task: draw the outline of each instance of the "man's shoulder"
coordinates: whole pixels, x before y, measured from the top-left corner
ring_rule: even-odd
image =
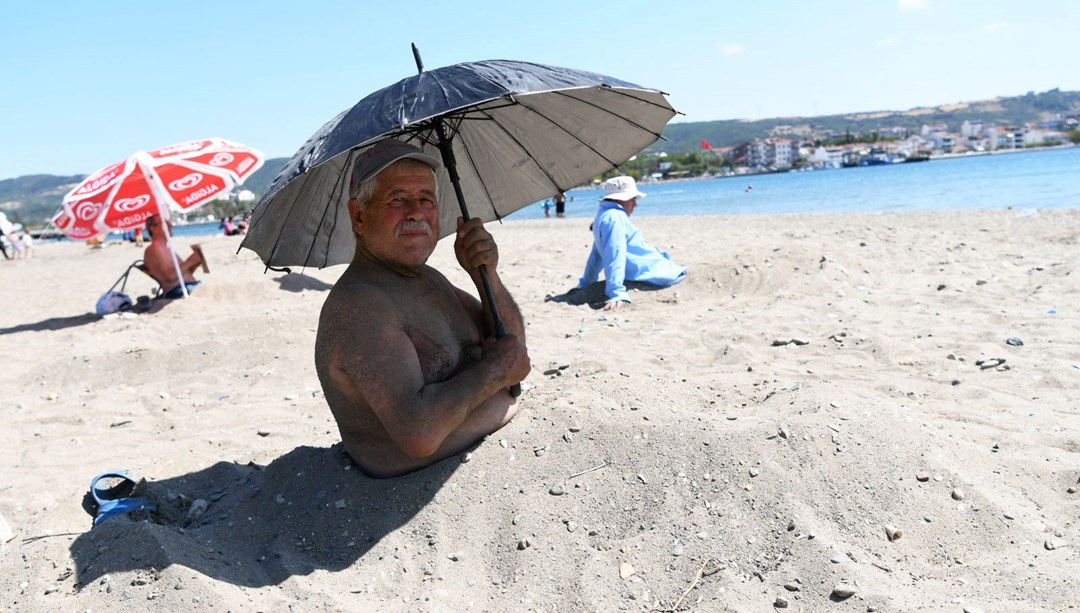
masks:
[[[376,287],[366,288],[356,283],[343,283],[339,281],[330,291],[321,309],[317,334],[320,339],[335,345],[352,342],[353,334],[358,333],[388,318],[388,311],[385,307],[385,300]]]
[[[324,302],[323,315],[341,313],[349,316],[362,315],[379,320],[395,319],[404,309],[405,293],[397,280],[385,277],[380,278],[348,270],[337,281]]]
[[[144,265],[148,268],[156,268],[163,262],[167,261],[167,255],[162,248],[151,243],[143,250],[143,257]]]
[[[324,312],[329,308],[347,308],[351,310],[365,310],[377,308],[388,299],[385,287],[362,277],[343,275],[335,284],[329,293],[323,307]]]

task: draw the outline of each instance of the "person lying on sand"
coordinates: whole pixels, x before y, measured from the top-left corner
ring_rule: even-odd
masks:
[[[387,139],[360,156],[353,167],[348,207],[356,244],[353,260],[329,294],[321,313],[315,348],[316,371],[350,457],[371,477],[390,477],[414,471],[459,452],[507,424],[518,411],[515,399],[506,388],[523,380],[530,372],[522,315],[497,273],[498,249],[478,218],[458,225],[454,248],[459,262],[483,295],[479,267],[484,265],[507,335],[496,341],[490,306],[451,284],[444,275],[426,264],[441,234],[435,175],[439,162],[411,145]]]
[[[162,298],[179,298],[184,296],[174,261],[179,261],[179,256],[172,250],[167,241],[166,231],[159,216],[152,215],[146,219],[146,226],[152,240],[145,250],[143,258],[144,271],[160,284],[163,291]],[[202,267],[204,273],[209,273],[209,268],[200,245],[196,244],[191,246],[193,254],[179,264],[184,283],[189,293],[193,288],[202,283],[194,278],[195,269]],[[172,226],[170,222],[168,228],[170,234]]]

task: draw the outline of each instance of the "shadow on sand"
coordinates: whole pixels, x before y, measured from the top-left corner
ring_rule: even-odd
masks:
[[[307,290],[322,291],[330,291],[334,285],[306,275],[291,273],[272,279],[279,284],[281,290],[297,293]]]
[[[94,313],[87,313],[79,315],[63,317],[54,317],[42,320],[38,322],[22,324],[6,328],[0,328],[0,336],[30,331],[60,330],[92,323],[102,318]]]
[[[31,331],[53,331],[71,328],[96,322],[102,320],[103,316],[92,312],[78,315],[63,317],[54,317],[32,323],[22,324],[6,328],[0,328],[0,336]],[[158,298],[152,299],[148,296],[139,296],[141,302],[128,309],[118,315],[131,317],[125,313],[137,315],[153,314],[159,312],[176,299]],[[111,317],[116,315],[107,315]]]
[[[76,538],[71,547],[79,585],[86,586],[106,574],[140,569],[153,574],[171,565],[182,565],[211,578],[240,586],[259,587],[279,584],[292,576],[309,574],[319,569],[335,571],[349,567],[392,531],[406,523],[429,503],[460,464],[452,458],[406,476],[382,480],[365,477],[338,444],[328,448],[300,446],[265,466],[220,462],[204,470],[166,480],[140,483],[132,495],[147,497],[159,505],[157,513],[138,519],[139,511],[109,519]]]
[[[552,302],[563,303],[578,306],[587,305],[596,310],[602,309],[606,303],[605,286],[604,281],[599,281],[579,289],[572,289],[563,294],[546,296],[545,302]],[[628,291],[657,291],[667,288],[638,282],[629,281],[625,283]]]

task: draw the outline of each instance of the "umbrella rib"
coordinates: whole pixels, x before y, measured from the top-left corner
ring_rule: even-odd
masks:
[[[519,101],[518,105],[548,122],[552,125],[571,137],[606,162],[613,168],[617,168],[618,164],[609,158],[590,144],[581,139],[578,135],[568,130],[556,121],[531,106]],[[496,125],[526,153],[540,171],[548,177],[552,184],[557,189],[562,189],[555,180],[551,177],[550,173],[539,164],[536,159],[529,151],[514,135],[509,133],[500,123],[496,121]],[[578,98],[570,97],[570,98],[580,102]],[[636,126],[641,128],[632,122],[628,122]],[[616,116],[621,119],[626,120],[620,116]],[[645,130],[647,133],[652,131]]]
[[[340,193],[339,189],[343,182],[344,178],[348,173],[344,171],[352,166],[351,165],[354,150],[350,150],[343,166],[343,171],[334,182],[334,186],[324,208],[319,220],[319,224],[315,232],[315,236],[318,237],[325,221],[328,210],[337,202],[337,198]],[[335,213],[333,223],[332,223],[327,240],[327,247],[324,251],[324,256],[322,264],[319,268],[325,268],[329,259],[330,247],[332,240],[337,228],[337,216]],[[313,240],[309,246],[308,252],[304,259],[305,263],[310,262],[315,246],[316,241]]]
[[[619,164],[546,115],[517,98],[511,99],[512,93],[507,93],[495,104],[481,108],[475,107],[461,109],[461,113],[449,113],[442,116],[444,120],[452,118],[458,121],[491,121],[525,153],[539,171],[545,175],[554,188],[563,189],[554,178],[536,159],[526,146],[487,112],[513,106],[520,106],[542,118],[568,135],[587,148],[613,168],[618,168]],[[604,107],[571,95],[567,91],[553,90],[547,93],[563,96],[617,118],[629,125],[661,139],[663,135],[657,133],[634,121],[615,113]],[[619,95],[629,97],[652,106],[667,110],[667,107],[606,85],[599,85],[581,89],[602,88]],[[461,141],[463,150],[473,168],[477,168],[474,158],[465,142]],[[477,175],[488,201],[492,202],[491,194],[485,181],[478,171]],[[446,89],[437,74],[424,73],[434,79],[446,100]],[[452,127],[454,133],[459,132],[457,125]],[[502,215],[496,212],[496,218],[501,219]],[[477,117],[475,113],[481,113],[484,117]],[[419,136],[420,129],[413,134]]]
[[[510,132],[499,122],[492,117],[486,114],[486,110],[482,111],[487,118],[493,121],[495,126],[500,130],[521,149],[535,166],[549,181],[553,187],[560,190],[563,189],[548,171],[548,170],[538,163],[535,156],[530,151],[515,135]],[[522,104],[518,103],[518,105],[541,117],[561,129],[565,132],[569,133],[555,122],[532,108]],[[610,164],[611,162],[604,155],[594,149],[589,145],[581,141],[575,135],[571,134],[576,139]],[[490,202],[494,205],[491,196],[483,179],[478,170],[477,174]],[[496,217],[501,220],[502,216],[496,209]],[[471,154],[470,161],[472,161]]]
[[[277,237],[275,238],[274,245],[269,258],[267,258],[266,262],[273,261],[278,254],[282,236],[285,231],[289,226],[289,222],[292,217],[294,212],[297,208],[298,198],[293,198],[290,204],[287,212],[285,216],[285,222],[281,224],[278,230]],[[257,222],[258,218],[256,217],[253,221]],[[265,210],[262,214],[266,214]]]
[[[344,192],[346,183],[350,181],[351,161],[352,155],[350,152],[350,158],[347,158],[346,163],[343,167],[342,172],[336,185],[338,190],[337,194]],[[330,238],[332,239],[338,228],[338,220],[339,216],[335,210],[332,225]],[[324,268],[329,265],[330,249],[331,241],[328,239],[326,252],[325,253],[322,267]],[[331,202],[336,202],[338,197],[336,194],[332,193]]]
[[[282,235],[288,225],[288,219],[291,217],[296,205],[295,199],[294,199],[285,215],[286,219],[286,223],[281,224],[278,229],[277,235],[274,240],[274,244],[269,257],[264,260],[268,269],[272,265],[268,264],[277,256],[281,242]],[[252,222],[252,226],[259,221],[260,217],[253,215]],[[269,213],[267,211],[262,211],[260,215]],[[269,207],[269,201],[264,205]],[[248,232],[251,232],[250,227]],[[258,209],[257,205],[255,208]]]
[[[607,114],[616,117],[625,122],[643,131],[651,134],[658,138],[662,137],[662,133],[657,133],[638,123],[615,113],[606,108],[586,100],[571,95],[566,91],[555,91],[551,93],[569,98],[585,105],[590,106]],[[667,107],[655,103],[649,100],[637,97],[621,91],[605,86],[599,87],[616,94],[628,97],[641,102],[660,108],[667,110]]]
[[[450,104],[450,98],[447,87],[444,85],[442,80],[438,74],[430,72],[421,73],[420,77],[429,76],[434,81],[442,95],[443,101],[448,107]]]
[[[662,138],[662,134],[657,133],[639,124],[613,112],[607,108],[572,95],[571,92],[582,89],[603,89],[612,93],[630,98],[657,108],[668,110],[672,110],[648,99],[635,96],[628,92],[605,85],[599,85],[563,90],[553,90],[546,92],[529,92],[528,95],[539,93],[553,94],[569,98],[581,104],[589,106],[607,114],[618,118],[637,128],[654,135],[658,138]],[[479,106],[463,109],[461,114],[453,113],[446,115],[457,117],[463,120],[494,120],[489,115],[481,118],[468,114],[475,112],[486,112],[514,106],[526,106],[530,111],[537,112],[532,107],[527,105],[515,97],[512,101],[507,98],[513,94],[507,94],[507,96],[499,99],[499,103],[481,107]]]
[[[490,191],[482,175],[473,155],[464,139],[458,139],[462,146],[464,152],[469,161],[469,165],[476,171],[476,175],[482,188],[488,202],[489,202],[497,220],[501,220],[502,216],[495,205]],[[499,125],[497,121],[495,125]]]
[[[590,144],[581,139],[578,135],[566,129],[560,124],[526,103],[518,100],[519,105],[547,121],[583,145],[605,161],[614,169],[619,167],[619,163],[613,161]],[[564,91],[553,91],[551,93],[569,98],[577,102],[594,108],[619,119],[627,124],[652,135],[658,139],[663,136],[638,123],[591,102],[570,95]],[[605,86],[600,86],[620,95],[624,95],[660,108],[666,108],[659,105]],[[541,171],[551,179],[550,174],[537,164]],[[553,185],[557,188],[562,188],[552,180]],[[515,139],[525,152],[529,152]],[[536,160],[530,154],[530,159]]]
[[[518,99],[514,104],[498,106],[494,108],[502,108],[502,106],[519,106],[540,117],[572,138],[591,151],[614,169],[619,167],[619,163],[614,161],[577,135],[535,108]],[[493,117],[488,114],[488,109],[476,109],[488,120],[493,121],[496,126],[527,155],[529,159],[535,166],[549,181],[555,189],[563,189],[549,172],[537,162],[536,158],[520,140]],[[611,115],[642,131],[651,134],[658,139],[661,135],[639,124],[594,103],[569,95],[562,91],[554,91],[550,93],[563,96]],[[492,200],[482,176],[478,176],[490,203]],[[635,99],[662,108],[662,106],[634,96],[629,96]],[[464,148],[472,163],[472,157],[463,143]],[[628,94],[607,88],[610,91],[624,95]],[[500,213],[496,212],[496,218],[503,219]]]

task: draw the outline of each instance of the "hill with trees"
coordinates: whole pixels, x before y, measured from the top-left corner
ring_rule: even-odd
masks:
[[[883,111],[808,117],[789,117],[754,120],[728,120],[669,124],[663,132],[664,139],[647,148],[647,152],[683,153],[699,149],[701,140],[706,140],[714,147],[730,147],[759,138],[787,138],[815,140],[814,135],[831,134],[835,135],[884,133],[895,128],[917,131],[923,126],[945,124],[955,131],[964,121],[1002,126],[1022,126],[1050,120],[1057,115],[1080,115],[1080,91],[1066,92],[1054,89],[1041,93],[1030,92],[1022,96],[996,98],[989,100],[916,108],[905,111]]]

